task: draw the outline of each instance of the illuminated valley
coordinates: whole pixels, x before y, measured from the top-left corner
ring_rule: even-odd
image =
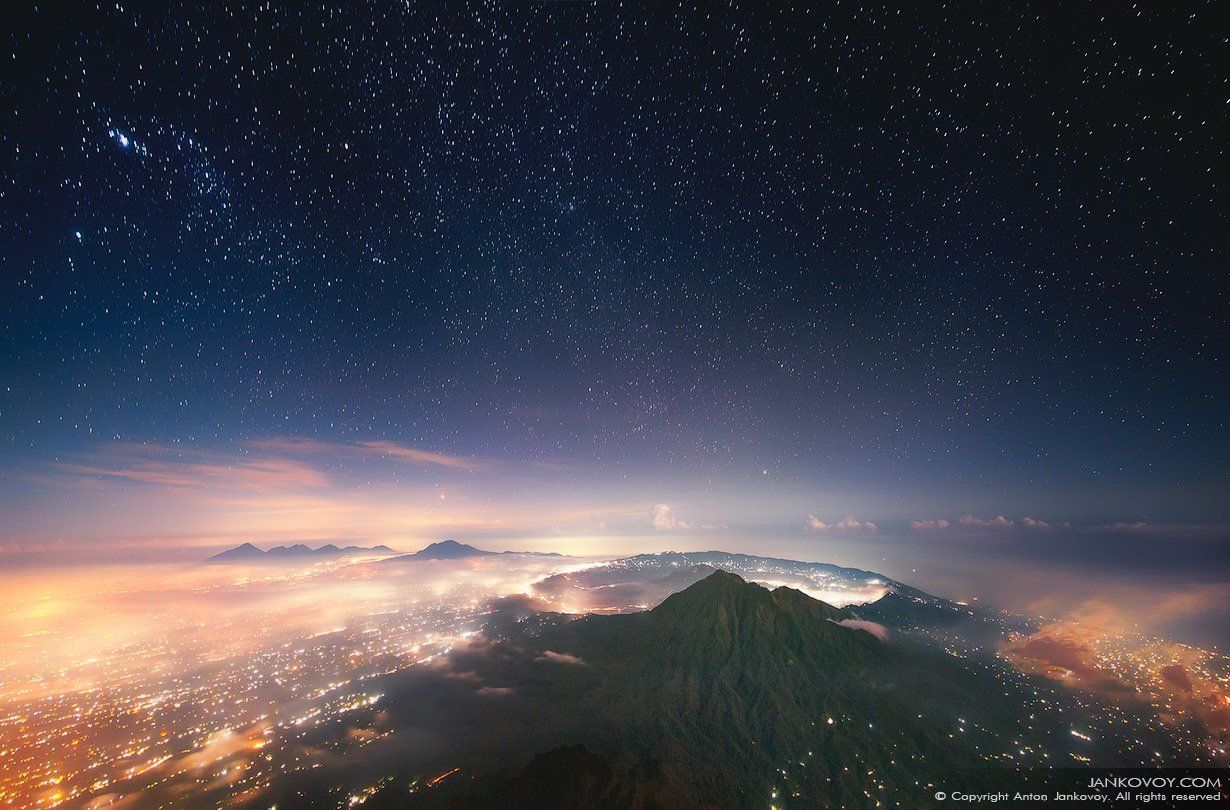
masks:
[[[1071,683],[1074,669],[1026,657],[1043,621],[970,608],[924,594],[870,572],[782,560],[709,553],[645,555],[606,563],[520,555],[420,561],[338,560],[300,564],[111,568],[95,573],[88,587],[73,569],[36,587],[16,576],[5,581],[7,612],[5,653],[3,674],[0,801],[11,807],[144,806],[191,796],[230,806],[254,806],[315,774],[328,783],[313,790],[313,806],[345,807],[401,790],[408,796],[446,789],[450,773],[481,774],[483,758],[453,740],[431,754],[415,753],[397,694],[402,674],[417,668],[472,687],[480,702],[511,687],[490,685],[451,658],[472,655],[476,640],[501,637],[487,622],[507,597],[525,593],[531,608],[633,615],[723,569],[775,589],[787,584],[830,596],[830,603],[852,614],[840,622],[860,629],[886,626],[887,645],[920,644],[997,689],[1012,708],[1008,724],[978,709],[924,710],[950,738],[967,740],[985,763],[1014,768],[1108,761],[1147,766],[1180,760],[1195,765],[1225,765],[1226,656],[1144,638],[1099,637],[1088,646],[1089,661],[1068,667],[1115,676],[1116,683]],[[822,718],[827,732],[869,721],[847,711]],[[799,793],[788,775],[809,765],[805,755],[781,774],[782,791]],[[915,767],[927,766],[926,752],[902,753]],[[337,766],[368,759],[369,767]]]
[[[380,696],[368,687],[373,678],[434,658],[476,628],[488,602],[534,571],[503,560],[500,567],[470,563],[428,572],[382,569],[350,561],[275,569],[160,568],[104,569],[78,601],[68,592],[82,587],[79,571],[39,580],[37,588],[5,580],[5,603],[29,607],[7,610],[0,682],[0,756],[3,772],[0,800],[14,807],[45,807],[173,784],[172,795],[209,786],[225,786],[226,795],[258,793],[274,774],[296,766],[295,741],[306,729],[376,703]],[[44,615],[54,602],[54,627]]]

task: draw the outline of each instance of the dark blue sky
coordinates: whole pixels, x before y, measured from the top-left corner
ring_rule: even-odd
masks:
[[[1226,340],[1226,87],[1215,3],[1146,8],[1103,5],[902,8],[852,3],[826,10],[557,4],[411,5],[372,3],[285,10],[254,4],[134,4],[98,9],[26,5],[6,34],[0,176],[0,448],[10,515],[33,503],[61,502],[61,477],[134,467],[119,445],[172,448],[167,465],[243,464],[255,442],[296,437],[341,447],[377,441],[471,460],[511,481],[566,488],[578,504],[622,485],[629,503],[726,498],[738,490],[790,502],[789,520],[899,519],[975,514],[1054,521],[1216,523],[1227,521]],[[348,450],[311,462],[344,488],[403,478]],[[405,477],[436,486],[440,463]]]

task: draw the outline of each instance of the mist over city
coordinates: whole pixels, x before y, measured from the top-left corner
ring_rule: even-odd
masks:
[[[648,5],[617,3],[71,4],[19,3],[8,14],[0,153],[0,807],[483,808],[939,807],[956,802],[1186,806],[1230,796],[1230,504],[1227,349],[1224,30],[1215,5],[1067,7]],[[1117,778],[1171,790],[1151,799]]]

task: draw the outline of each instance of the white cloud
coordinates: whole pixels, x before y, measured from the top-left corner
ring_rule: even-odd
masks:
[[[976,517],[972,515],[967,515],[959,519],[960,525],[968,527],[1005,529],[1014,527],[1014,522],[1002,515],[999,515],[993,519],[984,519]]]
[[[860,521],[852,517],[848,517],[837,524],[838,531],[865,531],[869,533],[875,533],[878,529],[877,525],[873,522],[869,521]]]
[[[1070,529],[1072,525],[1068,522],[1054,523],[1036,519],[1026,516],[1021,519],[1021,524],[1027,528],[1043,530],[1056,529]]]
[[[833,524],[826,523],[814,515],[807,515],[807,527],[810,532],[825,533],[832,531],[846,533],[858,532],[875,533],[879,527],[872,521],[861,521],[853,517],[848,517],[843,520]]]
[[[484,686],[476,690],[475,694],[482,696],[490,696],[499,697],[513,694],[515,690],[510,687]]]
[[[948,529],[951,524],[947,519],[922,519],[910,521],[909,525],[912,530],[939,530]]]
[[[1069,529],[1073,528],[1069,522],[1054,523],[1026,516],[1022,518],[1017,522],[1000,515],[990,519],[982,518],[968,514],[955,521],[959,526],[970,529],[988,529],[1005,530],[1017,527],[1034,530]],[[927,531],[943,530],[951,528],[954,524],[946,519],[920,519],[910,521],[909,526],[912,530]]]
[[[881,624],[871,621],[855,619],[842,619],[835,624],[853,629],[861,629],[871,634],[881,641],[887,641],[889,637],[889,632],[887,627]]]
[[[724,524],[704,523],[683,520],[676,516],[671,507],[665,503],[660,503],[655,505],[651,511],[651,521],[653,528],[659,531],[709,531],[722,530],[727,528]]]
[[[655,529],[662,531],[689,530],[693,528],[692,524],[677,518],[673,513],[670,506],[664,502],[654,505],[652,512],[652,524]]]

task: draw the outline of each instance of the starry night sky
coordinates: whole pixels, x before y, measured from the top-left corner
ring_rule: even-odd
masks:
[[[134,445],[162,454],[158,469],[242,466],[272,447],[346,492],[381,481],[441,488],[440,476],[493,470],[511,498],[560,489],[578,510],[619,491],[620,510],[688,502],[662,529],[687,529],[705,520],[705,501],[739,491],[800,528],[805,518],[899,520],[971,514],[1052,521],[1205,524],[1227,521],[1227,280],[1225,27],[1216,4],[896,7],[842,2],[827,9],[607,4],[202,4],[126,3],[19,9],[6,36],[0,175],[0,460],[15,543],[37,537],[40,523],[22,509],[58,504],[79,523],[90,516],[64,478],[148,488],[131,469]],[[389,454],[354,450],[376,442],[442,457],[388,471]]]

